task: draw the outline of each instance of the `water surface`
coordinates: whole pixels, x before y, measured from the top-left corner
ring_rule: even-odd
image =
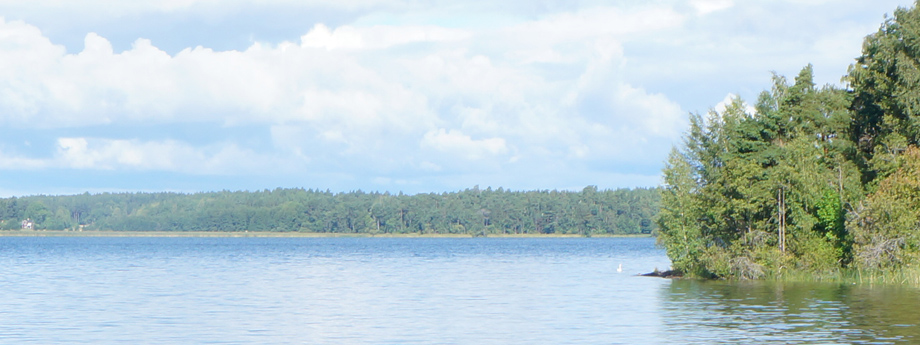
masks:
[[[920,295],[913,289],[873,288],[833,285],[706,282],[639,277],[634,274],[668,267],[668,260],[652,239],[634,238],[471,239],[405,238],[144,238],[0,237],[0,343],[133,344],[138,343],[177,344],[602,344],[741,343],[917,343]]]

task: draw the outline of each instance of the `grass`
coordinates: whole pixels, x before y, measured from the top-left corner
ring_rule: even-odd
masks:
[[[805,270],[794,270],[788,269],[779,274],[769,272],[766,276],[753,281],[768,281],[784,283],[821,283],[850,284],[888,286],[903,286],[920,288],[920,267],[910,267],[897,270],[871,270],[851,268],[838,269],[819,273]],[[685,278],[707,280],[707,278],[690,275]],[[657,267],[654,272],[647,275],[660,276]],[[739,278],[724,278],[728,280],[744,280]]]
[[[780,275],[773,276],[766,278],[783,282],[825,282],[851,284],[880,285],[898,285],[920,287],[920,269],[916,268],[906,268],[901,270],[887,271],[868,270],[858,269],[841,269],[834,271],[821,274],[817,273],[802,271],[788,271]]]

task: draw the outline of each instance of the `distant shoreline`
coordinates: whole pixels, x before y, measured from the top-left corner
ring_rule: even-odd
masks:
[[[36,230],[4,230],[0,232],[0,237],[242,237],[317,238],[350,237],[373,238],[472,238],[476,236],[468,234],[379,234],[357,233],[329,233],[307,232],[218,232],[148,231],[90,231]],[[574,234],[493,234],[480,237],[497,238],[590,238],[586,236]],[[647,234],[605,235],[593,235],[589,237],[608,238],[647,238],[652,236]]]

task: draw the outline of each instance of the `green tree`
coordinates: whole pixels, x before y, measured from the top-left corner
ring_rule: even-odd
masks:
[[[44,203],[40,202],[32,202],[26,207],[24,216],[34,222],[36,228],[45,229],[44,225],[45,221],[49,219],[52,215],[51,211],[46,207]]]
[[[883,178],[897,169],[897,156],[905,151],[909,145],[920,145],[920,58],[920,10],[916,5],[912,8],[898,8],[892,17],[888,18],[877,32],[865,37],[862,54],[850,68],[845,79],[850,85],[855,96],[852,106],[854,112],[851,141],[858,143],[860,163],[863,172],[863,181],[874,187],[876,178]]]
[[[863,268],[889,270],[912,266],[916,267],[920,259],[920,149],[910,146],[899,158],[900,168],[880,182],[877,190],[868,197],[849,223],[855,238],[855,255],[857,266]]]
[[[832,87],[817,88],[813,81],[811,65],[804,67],[792,84],[775,74],[772,90],[761,94],[755,112],[748,112],[742,100],[736,99],[721,112],[711,111],[706,118],[691,114],[690,125],[683,147],[673,153],[664,172],[665,179],[659,223],[662,240],[677,268],[692,274],[757,278],[767,274],[781,274],[784,269],[830,270],[845,264],[849,255],[848,236],[840,223],[821,223],[821,217],[832,211],[838,218],[844,206],[862,194],[857,169],[848,159],[848,146],[841,142],[846,133],[848,94]],[[684,234],[696,240],[684,244],[674,233]],[[829,205],[822,195],[834,195],[838,199]]]
[[[675,269],[692,274],[702,276],[708,275],[706,269],[701,262],[701,256],[705,248],[706,239],[702,235],[702,230],[697,221],[701,212],[698,206],[696,197],[699,193],[697,179],[690,161],[683,153],[676,149],[672,149],[664,170],[664,185],[661,191],[661,207],[657,220],[660,230],[657,242],[665,247]]]

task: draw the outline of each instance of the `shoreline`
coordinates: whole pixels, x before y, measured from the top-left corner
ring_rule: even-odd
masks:
[[[369,238],[473,238],[478,236],[467,234],[420,234],[416,233],[400,234],[339,233],[299,232],[250,232],[246,231],[232,232],[217,231],[213,232],[206,232],[196,231],[192,232],[172,231],[97,231],[47,230],[1,230],[0,237],[188,237],[192,238],[215,237],[255,237],[268,238],[272,237],[285,238],[332,238],[336,237]],[[607,234],[587,236],[575,234],[494,234],[477,237],[496,238],[590,238],[594,237],[601,238],[650,238],[654,236],[646,234],[611,235]]]

